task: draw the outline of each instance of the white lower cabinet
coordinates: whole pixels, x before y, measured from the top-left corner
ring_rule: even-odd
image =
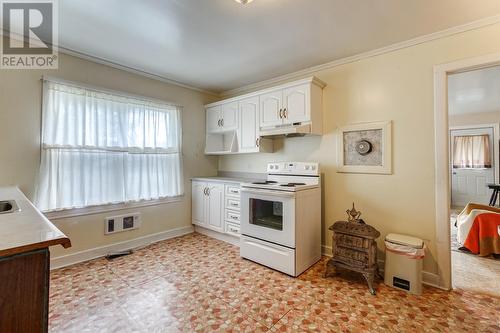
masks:
[[[192,186],[192,223],[204,227],[217,231],[224,231],[223,215],[224,203],[224,184],[207,182],[193,181]]]
[[[206,193],[207,183],[203,182],[193,181],[192,184],[192,223],[196,225],[205,226],[207,220],[205,216],[206,208]]]
[[[240,218],[239,209],[240,203],[239,184],[235,183],[229,183],[193,180],[192,183],[192,224],[223,233],[235,236],[239,236],[239,228]]]
[[[224,185],[217,183],[208,183],[207,190],[207,196],[208,200],[207,207],[207,227],[216,231],[224,231],[223,207],[224,203]]]

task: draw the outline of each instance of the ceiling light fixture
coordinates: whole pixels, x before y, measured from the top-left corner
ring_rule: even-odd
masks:
[[[247,4],[253,1],[254,0],[234,0],[237,2],[241,4]]]

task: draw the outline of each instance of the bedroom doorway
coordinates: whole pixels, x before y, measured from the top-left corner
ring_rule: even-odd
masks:
[[[485,239],[479,232],[479,227],[490,226],[500,220],[500,216],[492,218],[488,212],[497,210],[489,206],[492,192],[488,185],[499,183],[500,176],[498,166],[500,153],[499,142],[500,102],[500,65],[448,74],[447,98],[449,141],[449,181],[451,198],[449,212],[452,287],[487,294],[500,295],[500,259],[483,244],[491,241],[493,247],[495,240]]]

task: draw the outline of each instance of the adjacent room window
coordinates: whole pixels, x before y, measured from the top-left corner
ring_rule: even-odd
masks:
[[[491,168],[491,163],[489,139],[489,135],[483,135],[454,136],[453,157],[453,168]]]
[[[71,83],[43,80],[42,145],[40,173],[35,203],[43,211],[84,207],[98,205],[164,198],[183,195],[183,185],[181,151],[181,109],[177,106],[114,92],[86,87]]]

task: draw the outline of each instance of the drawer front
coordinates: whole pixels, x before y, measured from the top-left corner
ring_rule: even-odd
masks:
[[[240,193],[240,187],[237,185],[226,185],[226,195],[238,197],[239,199]]]
[[[294,250],[274,244],[251,238],[245,236],[241,236],[240,251],[240,255],[243,257],[280,271],[292,276],[295,276],[295,254]]]
[[[232,211],[228,210],[226,210],[225,215],[225,220],[229,222],[234,223],[239,225],[240,223],[240,216],[239,212]]]
[[[230,223],[226,223],[226,233],[231,235],[238,236],[239,238],[240,234],[240,226],[235,224]]]
[[[240,199],[238,198],[226,197],[226,202],[225,207],[228,209],[239,211],[240,209]]]

